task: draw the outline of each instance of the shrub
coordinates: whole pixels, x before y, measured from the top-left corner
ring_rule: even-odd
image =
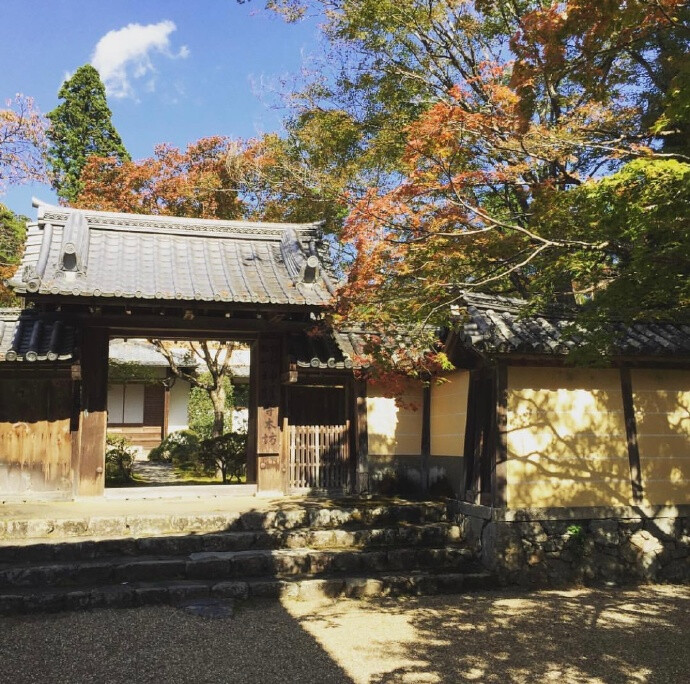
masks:
[[[107,485],[128,483],[133,481],[132,471],[134,460],[134,453],[131,448],[131,444],[127,438],[119,435],[108,434],[106,438],[105,471],[105,480]]]
[[[199,436],[192,430],[183,430],[171,433],[156,447],[149,452],[148,459],[155,462],[173,463],[177,465],[190,462],[194,460],[199,450],[200,440]]]
[[[223,483],[227,482],[229,478],[234,478],[239,483],[246,470],[246,443],[247,437],[245,433],[230,432],[219,437],[203,440],[199,454],[199,463],[208,473],[214,473],[220,470]]]

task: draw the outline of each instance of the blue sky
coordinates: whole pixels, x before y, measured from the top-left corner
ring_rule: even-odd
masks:
[[[82,64],[94,62],[106,84],[114,123],[133,158],[151,156],[155,143],[168,142],[181,147],[203,136],[218,134],[244,138],[279,129],[282,112],[275,107],[282,80],[293,78],[319,49],[317,24],[309,21],[291,25],[264,9],[264,0],[257,0],[241,5],[229,0],[0,0],[0,11],[5,29],[0,47],[0,103],[20,92],[33,97],[40,111],[48,112],[58,104],[57,93],[65,77]],[[46,186],[21,186],[8,189],[0,201],[16,212],[34,216],[30,203],[31,194],[55,202],[54,194]]]

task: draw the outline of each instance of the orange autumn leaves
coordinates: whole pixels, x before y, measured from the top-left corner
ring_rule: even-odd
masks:
[[[216,136],[202,139],[189,145],[182,151],[168,144],[157,145],[152,158],[120,163],[114,158],[90,157],[80,177],[85,187],[74,206],[110,211],[157,214],[202,218],[232,219],[241,216],[241,203],[226,164],[227,155],[234,149],[234,143],[226,137]]]
[[[449,90],[405,129],[406,149],[397,183],[379,190],[370,188],[351,211],[343,233],[358,249],[343,296],[343,310],[394,323],[406,320],[443,320],[447,307],[466,288],[482,287],[527,296],[532,281],[550,255],[558,257],[569,250],[606,250],[606,243],[597,235],[553,235],[553,226],[543,227],[534,207],[548,215],[548,198],[614,171],[630,159],[660,155],[645,118],[642,73],[650,67],[638,55],[659,32],[674,32],[683,3],[678,0],[620,3],[579,0],[517,10],[497,59],[477,59]],[[478,12],[494,12],[503,3],[476,2]],[[568,275],[565,271],[562,286],[567,287]]]

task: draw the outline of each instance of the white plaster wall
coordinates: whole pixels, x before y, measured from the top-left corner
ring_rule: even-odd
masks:
[[[109,385],[107,399],[108,424],[114,423],[119,424],[123,422],[123,408],[124,384]]]
[[[237,432],[247,432],[248,428],[248,408],[240,408],[238,409],[233,409],[231,417],[231,430]]]
[[[143,423],[144,413],[144,394],[145,388],[144,384],[136,383],[128,383],[125,388],[125,396],[123,418],[123,423]]]
[[[176,431],[183,430],[188,428],[188,403],[190,388],[190,383],[178,378],[170,390],[170,397],[168,421],[168,434]]]

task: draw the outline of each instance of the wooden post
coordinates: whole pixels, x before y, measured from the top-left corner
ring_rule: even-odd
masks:
[[[637,430],[632,391],[631,373],[628,367],[620,367],[622,398],[626,433],[633,501],[637,504],[643,502],[643,491],[639,450],[637,438]]]
[[[257,402],[256,425],[256,449],[258,469],[257,476],[258,491],[284,491],[284,473],[287,469],[282,437],[282,420],[285,413],[282,409],[281,374],[282,342],[280,338],[260,337],[257,344]]]
[[[356,442],[356,492],[359,494],[369,490],[369,465],[368,442],[367,405],[367,393],[365,380],[356,381],[356,414],[355,418]]]
[[[164,390],[163,407],[162,439],[165,439],[168,433],[169,425],[170,396],[171,390],[170,385],[172,374],[169,368],[166,372],[166,381],[163,385]]]
[[[78,364],[74,364],[71,369],[72,389],[72,406],[70,418],[71,451],[72,490],[73,496],[78,494],[81,453],[81,369]]]
[[[258,382],[258,341],[251,344],[250,353],[250,370],[248,406],[247,447],[247,472],[246,479],[247,483],[256,483],[258,467],[257,460],[257,428]]]
[[[105,459],[107,415],[108,349],[109,335],[107,329],[85,328],[82,333],[81,350],[82,398],[81,440],[77,492],[79,496],[95,496],[103,494],[105,475]]]
[[[499,363],[495,379],[496,384],[495,403],[495,433],[494,466],[492,470],[492,506],[497,507],[505,507],[507,502],[507,441],[507,368],[505,364]]]
[[[420,463],[421,491],[422,495],[427,495],[429,486],[429,466],[431,447],[431,428],[430,424],[431,412],[431,385],[425,385],[423,389],[422,421],[421,440],[421,456]]]
[[[467,497],[474,488],[475,484],[476,461],[480,436],[480,432],[477,428],[478,418],[480,414],[478,403],[480,399],[479,393],[480,383],[480,371],[471,369],[469,381],[463,457],[465,468],[463,482],[459,483],[459,498],[467,501]]]
[[[478,503],[489,506],[493,506],[494,474],[496,460],[497,430],[497,389],[498,383],[496,366],[485,368],[482,379],[481,448],[479,462]]]

